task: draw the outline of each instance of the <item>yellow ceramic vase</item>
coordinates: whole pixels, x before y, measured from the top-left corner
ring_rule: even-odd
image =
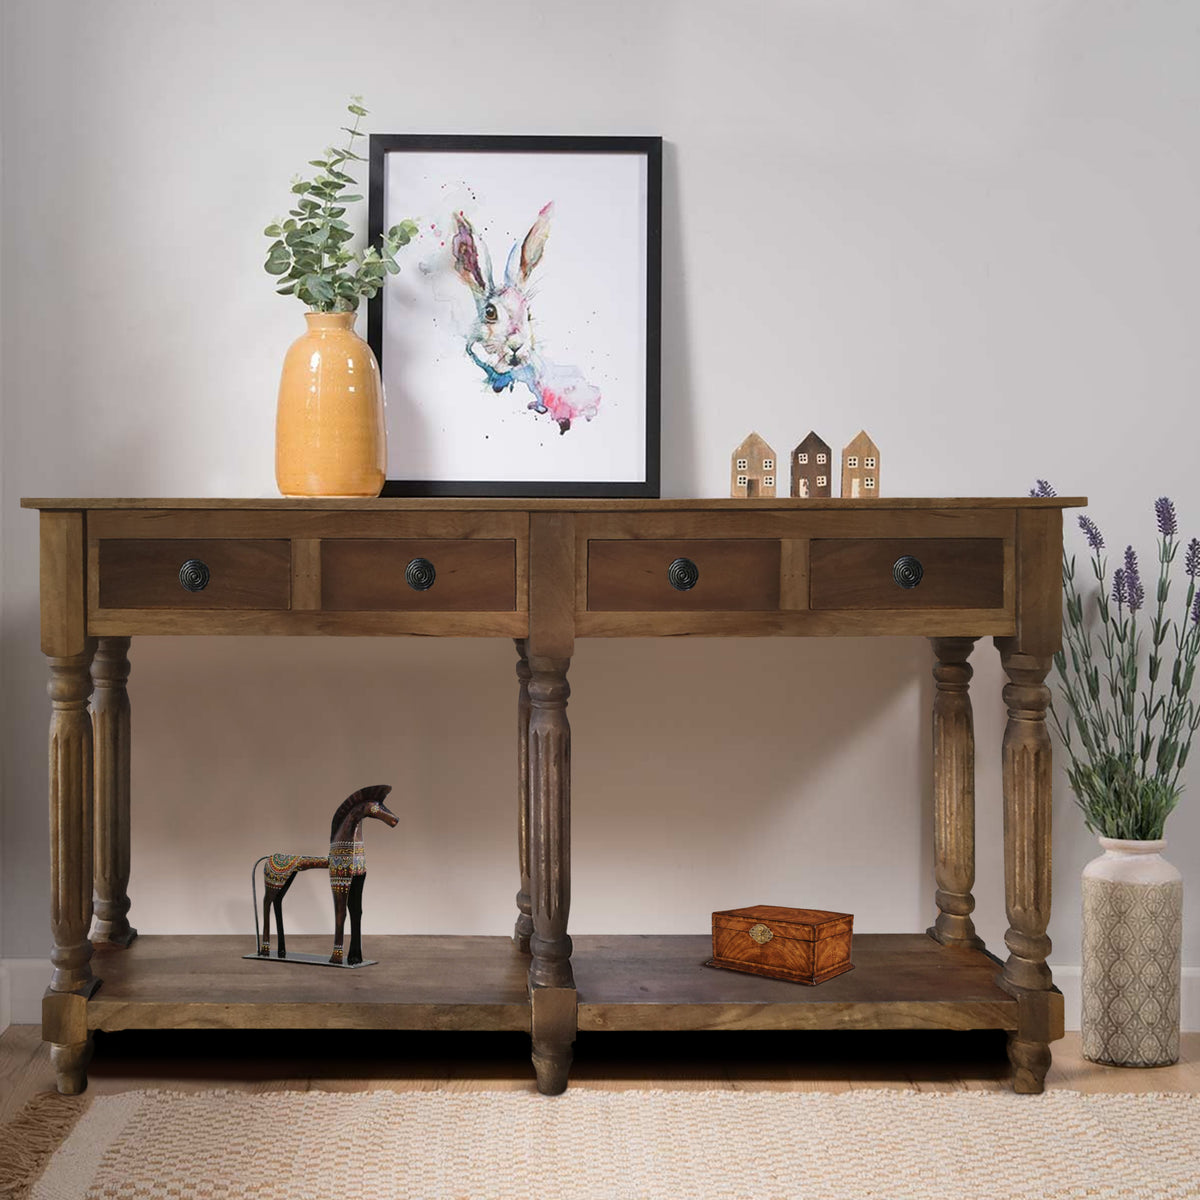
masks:
[[[276,433],[276,475],[278,490],[287,497],[376,497],[381,492],[386,476],[386,437],[383,397],[378,365],[369,346],[354,332],[355,312],[306,313],[307,331],[290,347],[284,361],[278,399]]]

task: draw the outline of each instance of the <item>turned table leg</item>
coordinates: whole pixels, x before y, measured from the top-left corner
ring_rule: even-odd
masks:
[[[575,1034],[575,986],[570,961],[572,945],[567,929],[570,895],[570,730],[566,712],[569,689],[566,677],[570,660],[531,656],[529,743],[530,843],[532,918],[530,985],[532,1011],[533,1057],[540,1092],[555,1095],[565,1090]]]
[[[81,654],[49,658],[50,680],[48,689],[52,704],[49,738],[49,780],[51,859],[52,980],[43,1003],[43,1038],[52,1044],[51,1056],[56,1070],[58,1091],[75,1095],[86,1087],[85,1067],[90,1054],[91,1037],[86,1024],[86,1000],[98,985],[90,966],[93,949],[89,934],[93,912],[93,731],[87,703],[93,687],[89,670],[95,645],[89,641]]]
[[[531,898],[530,861],[530,832],[529,741],[530,709],[529,686],[531,672],[524,639],[514,639],[518,655],[516,671],[519,683],[518,702],[518,769],[517,773],[518,819],[518,845],[520,885],[516,900],[519,912],[512,939],[522,953],[529,953],[533,926]]]
[[[975,804],[974,781],[975,747],[969,684],[973,671],[967,660],[977,638],[942,637],[930,639],[937,660],[933,672],[936,683],[933,711],[934,836],[937,919],[929,934],[944,945],[983,948],[983,942],[976,934],[971,915],[976,903],[972,893],[975,875]]]
[[[1054,988],[1046,961],[1052,945],[1046,933],[1051,905],[1051,746],[1045,718],[1050,695],[1044,681],[1052,663],[1050,656],[1019,653],[1001,645],[1002,662],[1009,681],[1003,691],[1009,717],[1003,742],[1004,842],[1006,908],[1009,925],[1005,940],[1009,952],[1000,983],[1020,1001],[1019,1030],[1009,1035],[1008,1053],[1012,1066],[1014,1091],[1040,1093],[1051,1061],[1049,1042],[1062,1036],[1062,997]]]
[[[130,869],[130,708],[126,686],[130,671],[128,656],[129,637],[100,637],[91,670],[94,689],[92,712],[95,765],[95,924],[92,941],[126,947],[137,936],[128,919],[130,901],[127,892]]]

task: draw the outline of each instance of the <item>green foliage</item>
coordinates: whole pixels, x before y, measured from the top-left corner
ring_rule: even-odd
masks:
[[[344,218],[349,204],[362,201],[362,195],[345,190],[357,181],[344,169],[348,163],[366,161],[352,150],[356,138],[360,138],[359,120],[368,113],[355,96],[347,110],[355,117],[353,127],[341,127],[349,136],[344,148],[326,148],[323,156],[308,163],[318,170],[312,179],[297,177],[290,188],[296,203],[286,219],[267,225],[263,233],[272,240],[265,263],[265,272],[282,280],[278,294],[294,295],[316,312],[357,311],[361,297],[373,298],[382,286],[385,275],[399,273],[394,255],[415,237],[419,229],[413,220],[405,220],[386,231],[378,245],[352,252],[347,245],[355,235]]]
[[[1193,736],[1200,725],[1200,709],[1191,694],[1200,642],[1200,600],[1196,593],[1197,541],[1188,546],[1186,599],[1178,621],[1166,615],[1171,587],[1170,570],[1178,549],[1173,512],[1166,528],[1160,520],[1159,573],[1152,608],[1144,609],[1133,549],[1126,551],[1125,566],[1116,569],[1110,586],[1103,541],[1093,523],[1080,519],[1093,551],[1091,562],[1094,590],[1086,603],[1082,584],[1077,579],[1076,559],[1063,554],[1064,646],[1055,658],[1064,710],[1052,704],[1051,718],[1069,757],[1068,777],[1088,829],[1103,837],[1137,840],[1158,840],[1182,790],[1180,779]]]

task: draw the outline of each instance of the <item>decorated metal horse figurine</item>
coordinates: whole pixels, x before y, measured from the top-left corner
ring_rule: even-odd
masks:
[[[358,790],[341,803],[332,817],[328,856],[310,856],[294,854],[274,854],[257,860],[264,863],[263,927],[258,942],[257,957],[270,958],[270,910],[274,906],[278,935],[278,959],[287,958],[281,901],[299,872],[310,869],[328,869],[335,911],[335,937],[329,964],[355,966],[362,963],[361,936],[361,900],[366,872],[362,825],[364,818],[377,818],[393,828],[399,819],[383,802],[391,790],[390,785],[375,785]],[[344,925],[348,910],[351,922],[351,938],[349,952],[343,964]],[[296,960],[320,962],[319,956],[297,955]]]

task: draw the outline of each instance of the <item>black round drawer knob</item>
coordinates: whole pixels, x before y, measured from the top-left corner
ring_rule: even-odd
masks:
[[[699,577],[699,570],[695,563],[687,558],[680,557],[672,561],[668,568],[668,580],[673,589],[680,591],[687,591],[691,589],[697,584]]]
[[[205,589],[210,582],[211,574],[209,568],[203,561],[196,559],[189,559],[181,567],[179,571],[179,582],[184,589],[190,592],[199,592]]]
[[[923,567],[918,559],[910,555],[904,555],[895,562],[892,571],[894,582],[903,589],[914,589],[921,583],[923,576]]]
[[[406,583],[414,590],[419,591],[429,590],[434,584],[436,579],[436,571],[433,563],[426,559],[418,557],[411,560],[407,565],[405,572]]]

